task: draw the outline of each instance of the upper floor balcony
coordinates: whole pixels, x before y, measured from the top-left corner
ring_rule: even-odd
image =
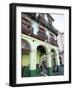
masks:
[[[31,36],[38,39],[42,41],[46,41],[50,44],[57,46],[59,46],[57,44],[57,40],[56,40],[52,37],[48,38],[48,36],[46,34],[43,30],[39,30],[37,33],[37,35],[34,35],[33,30],[31,26],[30,27],[26,26],[23,24],[22,25],[22,33],[27,35],[30,36]]]
[[[53,38],[51,36],[48,41],[48,43],[52,44],[53,45],[58,46],[57,42],[58,41]]]
[[[50,20],[47,21],[44,17],[44,15],[43,14],[39,14],[38,19],[37,17],[38,22],[50,31],[54,33],[56,35],[58,35],[58,33],[56,29],[52,24],[52,21]]]
[[[38,22],[44,25],[46,25],[46,22],[44,16],[41,14],[39,14],[38,19],[37,17]]]
[[[31,18],[35,20],[36,18],[36,13],[28,13],[27,15]]]
[[[31,22],[28,17],[24,16],[25,17],[22,17],[21,25],[22,33],[28,35],[32,35],[33,34],[33,30],[31,26]]]
[[[39,30],[37,34],[38,38],[39,39],[43,41],[47,40],[48,38],[48,36],[44,33],[40,31]]]
[[[36,18],[36,13],[31,13],[31,16],[34,18]]]
[[[33,32],[33,30],[31,26],[29,26],[22,24],[22,33],[27,35],[32,36]]]
[[[34,30],[31,25],[31,21],[28,19],[30,18],[28,18],[24,16],[25,17],[22,17],[21,25],[22,33],[27,35],[30,36],[31,36],[42,41],[46,41],[48,43],[53,45],[58,46],[57,44],[57,40],[54,39],[54,37],[50,37],[48,40],[48,36],[46,34],[46,30],[42,27],[40,25],[39,30],[37,33],[37,35],[34,34]],[[41,23],[45,24],[45,20],[41,14],[40,13],[39,19]],[[30,14],[34,17],[35,17],[35,14]],[[51,25],[50,27],[52,28]],[[49,24],[48,25],[49,27]]]

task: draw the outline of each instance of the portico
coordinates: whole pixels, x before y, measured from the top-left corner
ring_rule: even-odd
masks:
[[[41,75],[41,71],[42,72],[48,76],[51,76],[54,69],[56,69],[56,66],[58,71],[59,71],[60,62],[59,61],[58,47],[55,46],[47,43],[48,42],[44,42],[29,36],[22,34],[22,37],[21,35],[23,42],[21,45],[22,45],[22,57],[21,61],[22,65],[21,68],[22,66],[22,77],[26,77],[24,76],[28,77],[35,76],[40,76]],[[55,58],[55,61],[53,61],[53,58]]]

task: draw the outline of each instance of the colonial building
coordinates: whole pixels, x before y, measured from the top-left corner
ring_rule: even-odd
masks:
[[[57,40],[58,31],[56,30],[52,24],[54,20],[52,16],[50,14],[38,13],[23,13],[22,11],[21,18],[21,28],[22,32],[21,39],[21,44],[22,56],[21,63],[22,77],[40,76],[43,75],[43,76],[48,75],[46,76],[54,75],[51,73],[58,72],[59,72],[60,66],[59,54]]]
[[[62,33],[58,32],[57,40],[59,49],[59,54],[60,64],[63,65],[64,65],[64,33]]]

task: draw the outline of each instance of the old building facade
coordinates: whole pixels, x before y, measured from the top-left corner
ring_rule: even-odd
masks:
[[[22,11],[21,18],[21,28],[22,32],[21,39],[21,46],[22,56],[21,63],[22,77],[40,76],[41,76],[41,74],[50,76],[51,75],[53,74],[51,73],[58,72],[60,68],[59,52],[58,50],[57,37],[58,33],[57,31],[52,24],[54,20],[51,16],[50,14],[38,13],[23,13]]]
[[[63,65],[64,65],[64,33],[62,33],[58,32],[57,41],[59,50],[59,54],[60,64]]]

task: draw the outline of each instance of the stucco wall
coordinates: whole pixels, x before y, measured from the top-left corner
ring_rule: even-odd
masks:
[[[37,47],[41,45],[45,47],[47,54],[51,53],[51,49],[55,49],[56,52],[57,50],[57,55],[58,53],[58,47],[52,45],[47,43],[48,42],[44,42],[29,36],[22,34],[21,38],[28,41],[30,45],[31,49],[31,53],[32,52],[30,56],[30,59],[33,59],[35,61],[30,60],[31,65],[32,63],[31,69],[36,69],[35,65],[36,67],[36,63],[39,63],[39,54],[37,54]],[[59,60],[56,59],[56,63],[59,64]],[[49,64],[51,64],[50,62]],[[31,57],[31,55],[32,55],[32,56]],[[60,55],[58,55],[58,56],[59,56]]]

